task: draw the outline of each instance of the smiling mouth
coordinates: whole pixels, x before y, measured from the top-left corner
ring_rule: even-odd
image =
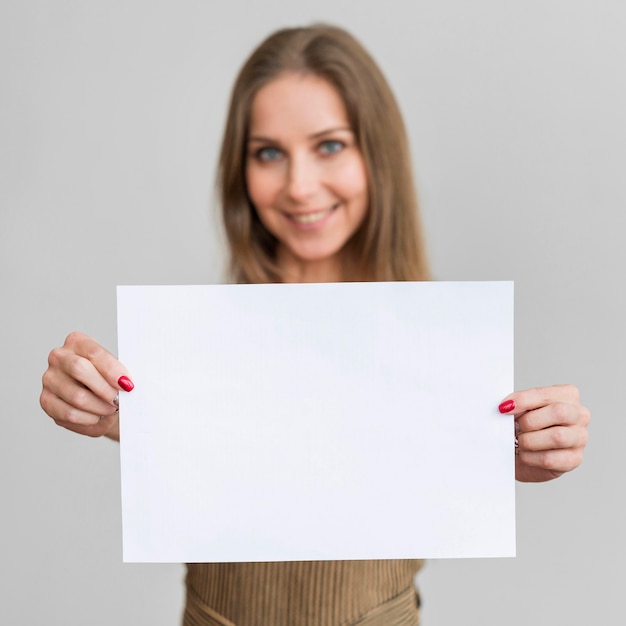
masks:
[[[320,221],[338,208],[339,204],[337,203],[329,209],[314,212],[299,214],[287,214],[290,219],[298,223],[303,224],[312,224]]]

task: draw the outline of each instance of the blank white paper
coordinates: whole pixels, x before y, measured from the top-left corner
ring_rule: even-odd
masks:
[[[513,283],[507,282],[370,283],[178,286],[118,286],[119,357],[130,371],[136,389],[120,398],[123,552],[126,562],[208,562],[479,557],[514,556],[515,527],[513,419],[498,412],[499,401],[513,390]]]

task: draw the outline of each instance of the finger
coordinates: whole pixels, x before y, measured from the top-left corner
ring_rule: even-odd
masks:
[[[69,423],[59,424],[68,430],[83,435],[94,437],[100,437],[105,435],[110,432],[118,420],[118,414],[116,413],[102,417],[97,424],[83,426]]]
[[[499,406],[500,412],[509,414],[520,415],[525,412],[544,407],[557,402],[574,404],[578,404],[580,400],[580,395],[578,389],[572,385],[555,385],[548,387],[540,387],[512,393],[503,400]]]
[[[575,425],[586,427],[589,422],[589,412],[587,408],[579,404],[571,404],[563,402],[557,402],[534,410],[528,411],[516,418],[516,422],[520,432],[526,432],[537,431],[554,426],[571,426]]]
[[[81,333],[71,333],[66,340],[71,345],[75,346],[77,353],[86,358],[91,362],[111,385],[127,392],[131,391],[134,387],[128,371],[116,357],[91,338]]]
[[[102,415],[108,415],[113,413],[108,406],[105,413],[95,414],[82,410],[69,404],[59,397],[44,389],[42,392],[40,400],[42,407],[51,418],[59,425],[64,425],[73,424],[79,426],[92,426],[96,424],[100,421]]]
[[[64,381],[68,379],[88,389],[101,399],[108,402],[112,402],[117,392],[117,386],[111,386],[92,362],[64,347],[52,352],[49,357],[49,373],[44,380],[44,385],[49,384],[50,376],[57,372],[61,374]],[[62,393],[61,388],[57,388],[58,393]]]
[[[129,372],[117,358],[92,338],[79,332],[72,332],[66,339],[65,346],[73,350],[77,355],[81,356],[91,362],[98,371],[112,387],[126,391],[130,391],[134,388]]]
[[[531,451],[520,449],[518,460],[530,467],[545,470],[559,474],[571,471],[581,464],[583,456],[583,450],[580,448],[568,448],[566,449],[535,451]]]
[[[587,442],[587,431],[583,428],[557,426],[537,431],[522,433],[518,434],[519,450],[534,451],[542,451],[584,447]]]
[[[111,401],[119,390],[130,391],[134,386],[125,367],[109,352],[88,336],[76,332],[69,334],[63,346],[52,351],[48,358],[50,369],[58,369],[64,372],[70,377],[78,381],[93,391],[96,395],[105,400]]]
[[[51,393],[62,399],[69,405],[81,410],[98,416],[109,414],[117,410],[117,390],[112,388],[107,384],[108,391],[103,392],[107,394],[108,401],[106,401],[96,395],[87,387],[83,384],[75,380],[57,368],[47,370],[43,377],[43,386]]]

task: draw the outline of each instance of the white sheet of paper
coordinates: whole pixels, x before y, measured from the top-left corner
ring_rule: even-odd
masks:
[[[513,389],[513,286],[511,282],[406,282],[287,285],[118,286],[119,356],[131,372],[136,389],[120,397],[123,528],[123,554],[126,562],[198,562],[425,558],[514,556],[515,550],[513,419],[498,413],[498,402]]]

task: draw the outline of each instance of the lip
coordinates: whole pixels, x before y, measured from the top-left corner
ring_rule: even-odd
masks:
[[[308,211],[294,212],[283,212],[291,225],[301,230],[317,230],[322,228],[328,221],[340,206],[339,201],[326,209],[317,209]]]

